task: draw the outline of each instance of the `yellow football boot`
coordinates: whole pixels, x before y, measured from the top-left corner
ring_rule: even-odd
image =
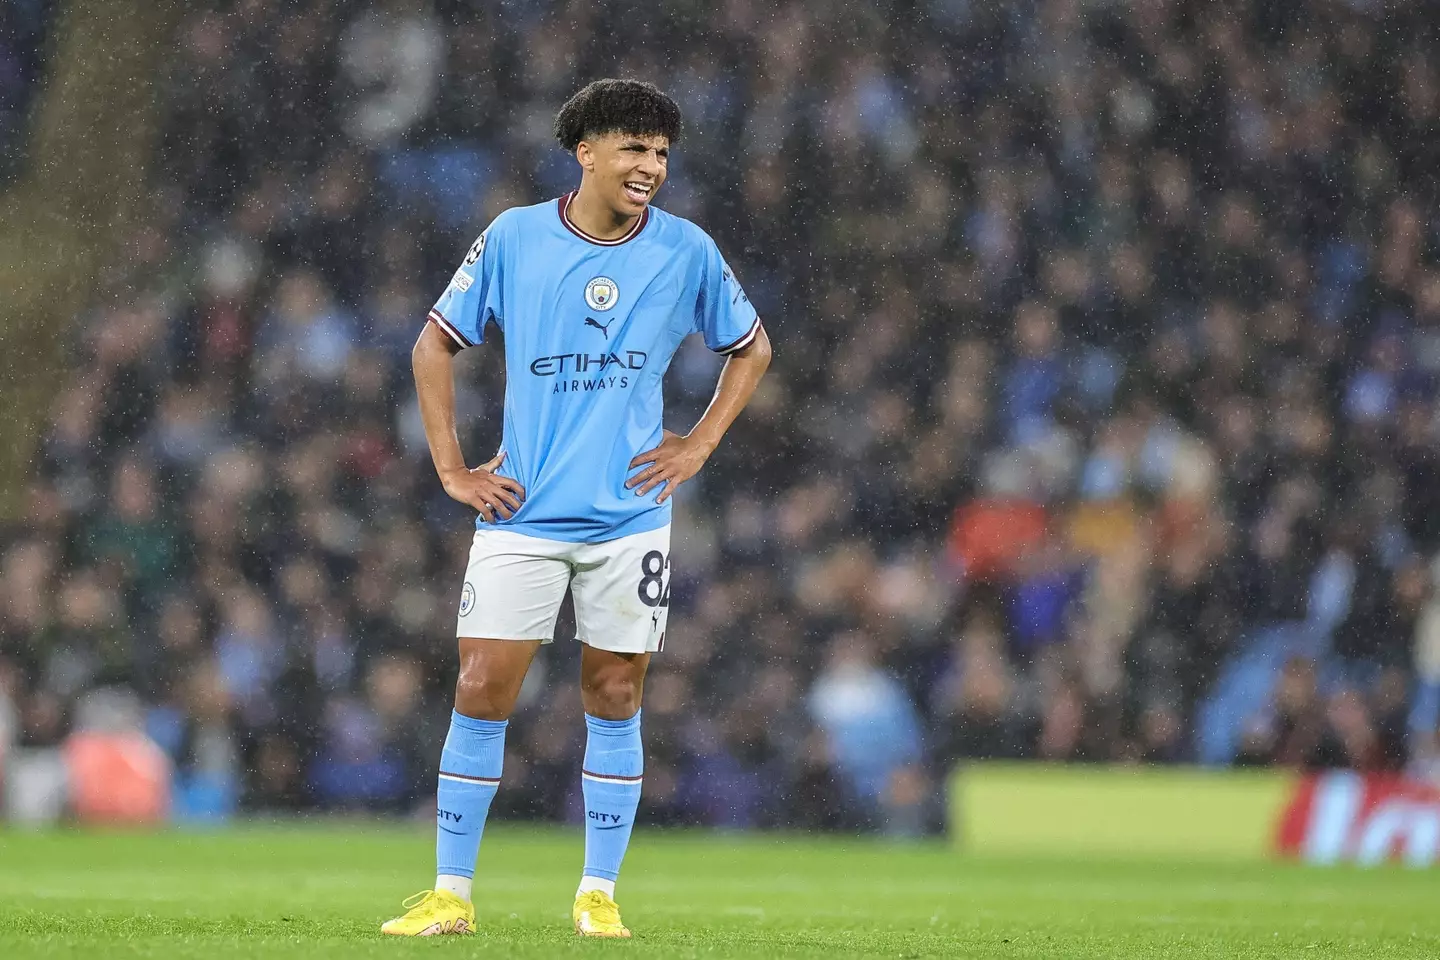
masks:
[[[403,906],[408,909],[404,915],[385,922],[381,928],[381,933],[400,936],[426,936],[473,933],[475,929],[475,917],[473,904],[448,891],[442,890],[426,890],[405,900]]]
[[[612,898],[601,891],[596,890],[577,895],[572,911],[576,932],[583,936],[605,938],[631,938],[631,931],[621,923],[618,905]]]

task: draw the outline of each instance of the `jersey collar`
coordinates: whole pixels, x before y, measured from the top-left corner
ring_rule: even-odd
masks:
[[[559,217],[563,225],[573,234],[583,240],[595,245],[610,247],[621,245],[635,238],[644,228],[650,216],[650,210],[647,204],[633,227],[624,236],[613,239],[601,239],[588,234],[572,222],[568,215],[568,206],[579,191],[573,191],[559,198],[557,208]]]

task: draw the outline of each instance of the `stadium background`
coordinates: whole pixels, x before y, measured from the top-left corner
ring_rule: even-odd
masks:
[[[957,759],[987,757],[1434,770],[1440,679],[1440,602],[1433,589],[1440,528],[1436,392],[1440,363],[1440,84],[1425,4],[1293,0],[1190,2],[593,3],[258,0],[159,7],[85,23],[103,4],[9,4],[0,67],[0,135],[12,183],[6,256],[35,236],[56,280],[30,281],[5,331],[9,517],[0,547],[0,758],[15,772],[87,727],[142,728],[173,760],[181,816],[329,808],[413,811],[430,795],[453,674],[453,615],[471,518],[435,482],[414,408],[407,355],[425,312],[474,235],[501,208],[554,196],[574,183],[573,165],[548,138],[552,112],[581,83],[606,74],[651,78],[677,97],[689,122],[659,203],[712,231],[768,324],[777,360],[758,397],[677,505],[673,636],[648,685],[646,821],[924,832],[940,827],[944,777]],[[497,816],[571,818],[581,732],[573,652],[563,639],[543,654],[514,724]],[[497,444],[502,383],[496,352],[466,354],[461,406],[475,462]],[[683,430],[708,400],[717,361],[693,344],[672,365],[668,417]],[[38,95],[38,39],[64,52],[50,98]],[[43,225],[67,217],[80,228],[58,239]]]

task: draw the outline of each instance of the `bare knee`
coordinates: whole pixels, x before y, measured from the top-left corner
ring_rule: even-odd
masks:
[[[456,684],[455,710],[462,715],[473,718],[496,721],[507,720],[513,711],[518,694],[518,685],[509,678],[498,677],[482,669],[463,664]]]
[[[633,716],[640,710],[642,689],[641,677],[630,671],[613,670],[600,672],[593,676],[585,678],[581,685],[585,711],[593,716],[610,720],[623,720]]]

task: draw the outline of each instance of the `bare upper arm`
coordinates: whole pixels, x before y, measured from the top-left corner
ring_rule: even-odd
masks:
[[[749,344],[729,355],[730,356],[763,363],[767,366],[772,356],[771,345],[763,323],[758,326],[756,334]]]
[[[435,350],[441,350],[452,356],[460,352],[461,348],[454,339],[439,328],[437,324],[432,321],[427,320],[424,324],[413,350],[412,355]]]

